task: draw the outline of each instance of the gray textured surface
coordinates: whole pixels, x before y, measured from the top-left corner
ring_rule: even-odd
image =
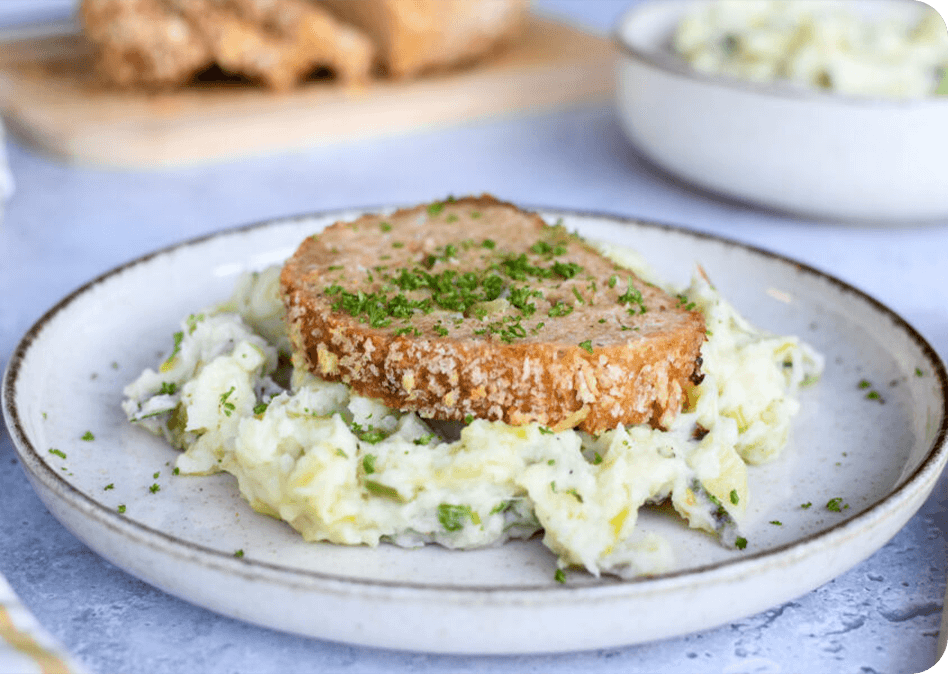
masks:
[[[516,202],[606,211],[675,223],[732,237],[784,253],[837,275],[889,305],[915,326],[944,358],[948,353],[948,290],[943,281],[948,224],[898,230],[847,227],[795,220],[695,192],[652,170],[625,142],[611,108],[599,106],[411,136],[215,166],[142,174],[85,170],[58,165],[13,143],[9,157],[18,189],[9,205],[0,236],[0,365],[4,365],[21,334],[50,306],[80,284],[122,262],[172,242],[242,223],[292,213],[371,204],[419,202],[451,194],[489,191]],[[630,648],[546,657],[478,658],[396,653],[297,638],[223,618],[166,595],[132,578],[89,551],[50,516],[29,487],[4,429],[0,431],[0,570],[45,627],[94,672],[405,672],[424,671],[479,672],[920,672],[933,665],[945,583],[946,483],[944,477],[921,512],[882,550],[840,578],[795,601],[737,623],[687,637]],[[598,23],[618,4],[600,3]]]

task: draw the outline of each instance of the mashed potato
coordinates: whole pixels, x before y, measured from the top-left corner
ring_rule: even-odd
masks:
[[[948,31],[943,20],[934,10],[924,7],[918,20],[910,21],[906,16],[883,14],[869,16],[848,11],[843,4],[812,0],[719,0],[708,3],[681,21],[673,38],[672,48],[698,71],[764,83],[784,81],[807,87],[860,96],[892,98],[924,97],[934,94],[948,67]],[[874,8],[872,3],[859,3],[863,10]]]
[[[689,395],[689,406],[666,432],[642,426],[616,428],[597,437],[572,430],[557,433],[536,424],[517,427],[478,419],[465,424],[436,424],[352,393],[344,384],[325,382],[298,368],[289,369],[278,283],[278,268],[241,278],[233,298],[223,306],[187,317],[174,337],[174,349],[156,371],[149,369],[126,388],[123,407],[130,420],[185,450],[176,463],[181,473],[195,475],[225,471],[235,476],[241,493],[255,510],[286,521],[308,540],[373,546],[383,541],[410,547],[432,542],[453,548],[475,548],[543,533],[543,541],[558,557],[560,566],[581,566],[593,574],[610,573],[626,577],[663,571],[673,564],[672,550],[662,538],[635,528],[640,506],[668,500],[689,525],[718,535],[726,545],[744,547],[737,526],[748,501],[746,464],[773,459],[785,444],[800,385],[820,374],[823,359],[795,338],[773,336],[748,325],[699,272],[682,295],[705,314],[709,337],[702,351],[704,379]],[[606,249],[613,260],[647,275],[639,259],[619,249]]]

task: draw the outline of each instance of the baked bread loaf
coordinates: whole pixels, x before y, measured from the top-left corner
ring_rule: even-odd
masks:
[[[527,14],[528,0],[285,0],[82,0],[80,15],[86,36],[98,48],[97,69],[104,80],[114,85],[160,87],[186,84],[197,74],[217,64],[225,73],[242,75],[275,90],[290,89],[319,68],[330,70],[343,83],[365,83],[381,65],[395,78],[474,61],[508,39],[522,26]]]
[[[301,363],[323,379],[346,382],[357,394],[381,399],[389,407],[417,411],[422,417],[441,420],[490,419],[517,425],[535,422],[560,430],[575,427],[595,434],[622,424],[648,423],[666,428],[682,407],[688,382],[699,376],[700,349],[705,337],[704,316],[617,265],[561,226],[547,226],[540,217],[486,195],[424,205],[386,215],[366,215],[351,223],[340,222],[305,240],[283,268],[281,278],[290,337]]]
[[[339,17],[356,26],[371,38],[378,48],[381,62],[389,75],[396,78],[409,77],[424,72],[451,67],[478,59],[515,35],[525,23],[530,0],[319,0]]]

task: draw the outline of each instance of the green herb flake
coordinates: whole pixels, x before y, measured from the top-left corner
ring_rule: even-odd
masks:
[[[590,339],[583,342],[579,343],[579,347],[585,350],[591,354],[593,353],[593,347]]]
[[[152,484],[149,488],[150,493],[154,494],[161,490],[160,486],[156,483]]]
[[[849,508],[849,504],[844,504],[842,497],[836,497],[829,500],[826,505],[826,509],[833,512],[843,512],[841,511]]]
[[[602,463],[603,462],[603,458],[598,452],[594,452],[593,465],[598,465]]]
[[[543,426],[539,426],[538,429],[541,434],[554,434],[554,430],[553,432],[550,428]]]
[[[742,550],[746,548],[747,544],[746,538],[742,537],[738,537],[735,541],[735,545],[738,549]]]
[[[431,433],[415,439],[412,441],[416,445],[423,446],[427,446],[431,441],[434,438],[435,434]]]
[[[613,289],[616,285],[618,281],[618,276],[616,275],[612,275],[609,279],[607,283],[608,287]]]
[[[459,505],[443,503],[438,506],[438,520],[446,531],[453,532],[463,529],[465,519],[469,519],[475,524],[479,524],[479,518],[469,505]]]
[[[440,202],[433,202],[427,206],[427,211],[430,216],[436,216],[442,212],[444,208],[444,203]]]
[[[82,440],[87,442],[94,441],[95,437],[91,431],[86,431],[81,437]]]
[[[881,394],[877,391],[874,390],[869,392],[864,397],[869,400],[882,400]]]
[[[371,480],[365,480],[364,483],[365,489],[374,495],[398,500],[402,500],[397,490],[390,486]]]
[[[449,214],[446,218],[446,222],[449,223],[453,223],[458,221],[459,219],[457,215],[455,214]]]
[[[782,526],[782,522],[778,520],[773,520],[769,522],[772,525],[778,526]]]
[[[486,239],[481,243],[481,247],[491,250],[495,249],[496,245],[495,241],[491,239]]]
[[[376,472],[375,467],[376,456],[371,454],[366,454],[363,459],[362,463],[363,469],[366,474],[372,474]]]
[[[225,416],[230,417],[235,409],[235,405],[227,399],[236,391],[234,385],[227,391],[220,395],[219,404],[219,408]]]
[[[554,575],[554,580],[561,584],[566,584],[566,575],[563,569],[557,569]]]
[[[117,508],[117,512],[120,514],[124,514],[126,511],[126,507],[124,504],[120,504]]]
[[[810,508],[811,506],[812,508],[812,502],[808,502],[801,504],[801,506],[800,507],[805,510]]]
[[[114,483],[111,483],[107,485],[102,489],[105,491],[114,489]]]
[[[180,469],[177,467],[175,467],[172,472],[172,474],[176,476],[180,474]]]
[[[268,408],[268,403],[261,402],[254,406],[253,411],[253,415],[260,415],[265,413]]]
[[[478,211],[472,211],[469,216],[473,219],[478,219],[483,215]]]
[[[158,395],[174,395],[177,391],[177,384],[174,382],[163,382],[158,392]]]
[[[234,557],[239,559],[244,557],[244,550],[242,549],[237,549],[233,554]]]
[[[730,498],[731,503],[735,505],[739,504],[739,497],[738,493],[736,489],[732,489],[729,496]]]
[[[66,454],[60,450],[55,448],[51,448],[48,450],[50,454],[57,456],[60,458],[64,459],[68,458]]]
[[[867,380],[863,379],[859,382],[858,387],[861,389],[867,389],[871,387],[871,383]]]
[[[381,222],[379,226],[381,231],[384,232],[388,232],[392,230],[392,226],[390,223],[386,222]]]
[[[924,373],[920,368],[916,367],[914,371],[915,376],[918,377],[923,377]]]
[[[464,418],[464,424],[468,424],[472,423],[474,419],[474,415],[472,414],[466,414]]]
[[[549,459],[547,463],[550,467],[551,466],[555,465],[556,462],[555,459]]]
[[[153,479],[158,479],[160,475],[160,472],[155,472],[153,475]]]
[[[404,243],[399,241],[396,241],[391,244],[391,247],[395,249],[399,249],[403,248],[405,244]]]

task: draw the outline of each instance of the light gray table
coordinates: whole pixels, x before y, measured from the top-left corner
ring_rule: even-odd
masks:
[[[719,199],[683,186],[652,169],[628,146],[610,106],[593,106],[386,140],[355,143],[290,155],[154,173],[123,173],[73,168],[56,163],[13,143],[9,155],[18,188],[0,228],[0,363],[4,365],[20,336],[50,306],[79,285],[114,266],[165,245],[235,225],[280,215],[371,204],[420,202],[452,194],[487,192],[521,203],[599,210],[678,224],[744,241],[791,256],[842,278],[893,308],[916,327],[944,358],[948,353],[948,223],[905,229],[861,228],[798,220]],[[129,576],[92,553],[54,520],[29,487],[4,429],[0,430],[0,570],[44,626],[94,672],[162,673],[193,672],[573,672],[920,672],[933,665],[945,584],[946,481],[944,477],[925,506],[893,540],[863,564],[804,597],[730,625],[681,638],[629,648],[542,657],[455,657],[383,651],[299,638],[224,618],[169,596]],[[621,10],[623,2],[544,2],[546,8],[573,14],[588,25],[606,27]]]

